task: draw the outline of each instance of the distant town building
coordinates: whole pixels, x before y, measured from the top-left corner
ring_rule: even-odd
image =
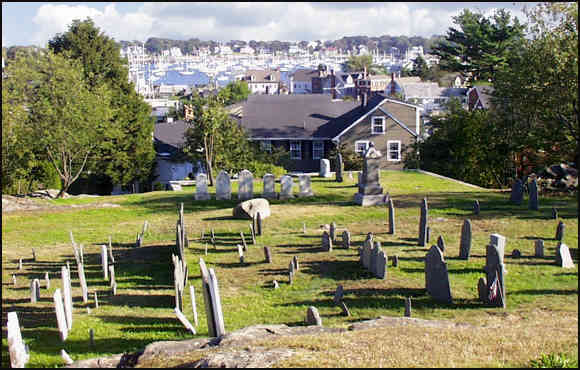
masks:
[[[240,80],[247,81],[250,90],[252,94],[261,94],[274,95],[280,93],[281,81],[281,75],[280,71],[272,70],[248,70],[245,74]]]

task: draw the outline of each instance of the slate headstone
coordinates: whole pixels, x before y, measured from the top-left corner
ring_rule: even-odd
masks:
[[[443,254],[445,251],[445,243],[443,237],[440,235],[438,238],[437,242],[437,246],[441,251]]]
[[[244,169],[239,173],[238,180],[238,200],[242,201],[254,198],[253,197],[253,174],[249,171]]]
[[[428,223],[428,210],[427,199],[423,198],[421,205],[420,214],[419,228],[418,239],[418,246],[425,246],[428,241],[427,231]]]
[[[557,219],[558,217],[558,212],[556,208],[554,207],[552,207],[552,219]]]
[[[378,256],[380,249],[381,251],[380,242],[376,241],[378,242],[374,242],[374,246],[371,250],[370,263],[369,270],[372,274],[376,276],[377,274],[377,270]]]
[[[33,279],[31,282],[31,289],[30,302],[33,303],[37,303],[40,298],[40,283],[38,279]]]
[[[469,259],[472,239],[471,227],[471,223],[469,219],[465,219],[463,225],[462,225],[460,241],[460,245],[459,258],[467,260]]]
[[[411,317],[412,307],[411,303],[411,299],[410,297],[406,297],[405,300],[405,308],[404,317]]]
[[[506,295],[504,275],[505,271],[505,267],[503,263],[503,249],[497,244],[492,244],[487,246],[486,263],[486,277],[487,285],[485,291],[487,292],[486,303],[493,306],[506,308]]]
[[[333,221],[330,225],[329,234],[332,241],[334,244],[336,241],[336,223],[334,222]]]
[[[210,195],[208,189],[208,182],[207,175],[203,173],[198,173],[195,180],[196,182],[196,187],[195,200],[208,200],[210,199]]]
[[[436,301],[447,303],[451,303],[452,300],[447,267],[441,251],[437,246],[433,245],[430,249],[425,258],[425,268],[426,290]]]
[[[332,239],[330,237],[329,233],[325,230],[322,235],[322,249],[325,251],[332,251],[333,247],[332,243]]]
[[[479,300],[484,303],[486,302],[488,293],[487,292],[487,281],[485,277],[481,277],[478,282],[478,292]]]
[[[336,160],[336,173],[335,171],[336,177],[336,181],[339,182],[343,182],[343,170],[344,166],[342,157],[341,153],[337,153]]]
[[[473,206],[474,213],[475,215],[479,215],[480,211],[480,205],[478,200],[475,200]]]
[[[343,248],[345,249],[349,249],[350,247],[350,233],[348,230],[344,230],[342,234],[342,240]]]
[[[537,183],[536,179],[534,179],[528,184],[529,194],[529,201],[528,208],[531,210],[539,210],[539,205],[538,190]]]
[[[344,294],[344,290],[342,285],[338,285],[333,300],[334,303],[338,305],[342,300]]]
[[[265,262],[267,263],[271,263],[272,261],[271,252],[269,247],[265,246],[264,247]]]
[[[522,180],[518,179],[517,179],[512,186],[511,194],[510,197],[510,201],[514,204],[519,205],[522,203],[523,199],[523,194],[524,190]]]
[[[388,233],[394,235],[395,233],[395,211],[392,199],[388,199],[388,211],[389,217],[388,222],[389,228]]]
[[[376,277],[380,279],[385,279],[387,275],[387,260],[388,258],[385,252],[381,249],[380,249],[377,255],[376,262],[376,268],[375,266],[376,273]]]
[[[392,266],[394,267],[398,267],[398,262],[399,260],[398,255],[394,255],[392,259]]]
[[[64,306],[64,302],[61,291],[58,287],[53,296],[53,302],[54,300],[58,328],[61,340],[63,342],[67,339],[69,329],[68,328],[66,316]]]
[[[320,315],[318,311],[315,307],[311,306],[307,309],[306,319],[306,323],[307,325],[311,325],[322,326],[322,321]]]
[[[221,170],[219,173],[216,180],[216,200],[231,200],[231,182],[229,174],[225,171]]]
[[[538,238],[535,242],[535,257],[544,257],[544,244],[543,240],[539,239]]]

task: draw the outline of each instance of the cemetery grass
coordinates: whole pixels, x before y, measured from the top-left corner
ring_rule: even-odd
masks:
[[[564,353],[578,361],[578,213],[576,197],[540,197],[540,211],[528,211],[526,201],[520,207],[509,203],[509,193],[479,189],[413,172],[384,171],[381,176],[382,187],[391,194],[395,206],[396,234],[387,234],[386,207],[359,207],[352,202],[357,187],[346,175],[343,183],[317,177],[311,178],[315,197],[270,201],[272,216],[264,220],[263,233],[252,246],[248,220],[232,219],[231,211],[238,201],[193,201],[194,186],[181,192],[164,192],[92,198],[76,198],[48,201],[58,205],[82,204],[84,208],[73,208],[3,213],[2,222],[2,367],[9,366],[6,332],[7,312],[17,311],[23,337],[31,352],[29,367],[62,367],[61,348],[75,360],[139,350],[153,341],[192,339],[173,313],[174,295],[171,256],[175,251],[175,229],[178,203],[184,202],[185,225],[191,247],[186,251],[190,282],[195,288],[199,321],[197,337],[208,337],[198,261],[201,256],[218,276],[226,332],[257,324],[303,325],[308,306],[318,307],[324,326],[346,328],[354,322],[385,316],[403,316],[405,297],[412,297],[412,314],[415,318],[444,320],[475,325],[472,329],[419,328],[411,327],[367,330],[306,338],[291,337],[255,344],[264,347],[286,346],[303,352],[278,363],[280,367],[333,366],[360,367],[393,366],[526,366],[544,353]],[[484,276],[485,248],[491,233],[500,233],[508,238],[505,252],[507,309],[487,307],[477,300],[477,280]],[[425,292],[424,256],[440,234],[444,237],[453,305],[435,303]],[[60,342],[52,300],[55,289],[61,287],[60,266],[70,260],[74,307],[74,325],[65,343]],[[373,232],[389,257],[386,280],[376,279],[360,265],[357,250],[368,232]],[[68,231],[72,231],[76,242],[84,245],[88,290],[98,292],[99,308],[95,309],[91,293],[88,305],[83,303]],[[554,266],[556,220],[551,219],[551,207],[556,207],[566,228],[563,242],[570,247],[575,267],[567,270]],[[100,269],[99,244],[107,244],[110,235],[116,262],[117,296],[112,296]],[[428,198],[431,239],[427,247],[417,245],[420,201],[424,196]],[[460,230],[465,217],[472,221],[473,240],[470,261],[458,260]],[[321,224],[337,223],[337,240],[332,252],[321,251]],[[344,285],[344,300],[352,316],[340,316],[341,309],[332,302],[338,284]],[[35,304],[30,303],[30,280],[41,278],[41,300]],[[191,363],[199,353],[177,359],[164,359],[150,366],[167,366]],[[288,265],[295,254],[301,264],[292,285],[288,285]],[[239,263],[236,245],[241,243],[239,232],[243,231],[248,247],[243,265]],[[545,258],[534,258],[534,239],[545,239]],[[351,232],[352,249],[341,249],[340,236],[345,227]],[[149,225],[141,248],[134,248],[135,239],[146,219]],[[184,314],[193,323],[188,287],[184,294]],[[263,246],[271,246],[273,263],[264,263]],[[481,213],[474,216],[471,205],[476,198],[481,204]],[[210,227],[215,230],[216,248],[209,241]],[[254,196],[262,193],[261,181],[255,181]],[[95,345],[90,347],[88,330],[95,331]],[[399,255],[399,267],[391,267],[391,256]],[[509,256],[514,248],[522,251],[519,260]],[[44,272],[50,273],[50,289],[45,289]],[[237,182],[232,182],[232,199],[237,199]],[[116,204],[120,207],[98,207],[103,202]],[[271,286],[274,278],[281,286],[275,291]],[[18,271],[18,259],[23,258],[23,269]],[[432,348],[431,356],[417,356]],[[36,250],[36,261],[32,261],[31,247]],[[17,278],[17,286],[12,286],[12,274]],[[305,221],[308,233],[301,232]]]

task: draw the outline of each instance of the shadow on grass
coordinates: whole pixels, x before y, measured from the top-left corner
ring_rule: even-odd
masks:
[[[524,290],[510,291],[509,294],[514,295],[574,295],[579,293],[578,289],[574,290],[575,289],[569,290],[564,290],[542,289],[538,290],[530,289],[526,289],[528,290]]]

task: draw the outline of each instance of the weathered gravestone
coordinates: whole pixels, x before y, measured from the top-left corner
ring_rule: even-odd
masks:
[[[234,218],[243,219],[248,219],[253,220],[259,211],[262,220],[263,220],[271,215],[269,203],[267,199],[263,198],[256,198],[241,202],[233,209],[232,213]]]
[[[216,200],[231,200],[231,184],[230,177],[228,173],[222,170],[219,173],[216,180]]]
[[[288,175],[283,175],[280,180],[281,186],[281,190],[279,195],[279,199],[284,200],[294,198],[292,189],[293,187],[293,179],[292,177]]]
[[[388,213],[389,217],[388,218],[388,222],[389,228],[388,233],[394,235],[395,233],[395,211],[392,199],[388,199]]]
[[[440,235],[438,238],[437,242],[437,246],[441,251],[443,254],[445,251],[445,243],[443,237]]]
[[[50,284],[49,273],[47,272],[45,272],[45,287],[48,291],[50,288]]]
[[[452,301],[447,267],[442,252],[437,246],[433,245],[430,249],[425,258],[425,271],[426,291],[437,301],[447,303],[451,303]]]
[[[354,197],[354,202],[359,205],[364,206],[379,205],[386,204],[389,198],[388,193],[383,195],[383,189],[380,185],[380,174],[381,152],[377,150],[372,142],[364,155],[363,170],[362,176],[359,179],[359,190]]]
[[[7,316],[7,338],[10,361],[11,368],[24,368],[29,359],[29,355],[25,345],[22,339],[20,327],[16,312],[9,312]]]
[[[480,205],[478,200],[475,200],[473,206],[474,213],[475,215],[479,215],[480,211]]]
[[[410,297],[406,297],[405,300],[405,306],[404,317],[411,317],[412,308],[411,299]]]
[[[39,301],[40,297],[40,283],[38,279],[33,279],[31,282],[31,289],[30,302],[32,303],[36,303]]]
[[[331,177],[330,168],[330,161],[327,159],[321,159],[320,162],[320,167],[319,176],[322,177],[326,178]]]
[[[490,244],[497,246],[497,250],[498,252],[501,265],[504,267],[504,273],[508,271],[505,270],[505,266],[503,261],[505,252],[506,242],[506,238],[499,234],[490,234]],[[495,263],[494,260],[494,254],[493,249],[492,251],[488,245],[486,252],[486,267],[484,268],[487,272],[487,268],[490,263],[490,258],[492,258],[491,262]]]
[[[342,234],[342,240],[343,248],[345,249],[349,249],[350,247],[350,233],[348,230],[344,230]]]
[[[374,246],[371,250],[370,259],[370,263],[369,270],[372,274],[376,276],[377,274],[377,262],[379,251],[381,251],[380,242],[376,241],[377,242],[373,242]]]
[[[271,263],[272,261],[271,252],[269,247],[265,246],[264,247],[265,262],[267,263]]]
[[[469,259],[472,239],[471,224],[470,219],[465,219],[461,231],[460,243],[459,258],[467,260]]]
[[[320,315],[318,311],[315,307],[311,306],[307,309],[306,319],[306,323],[307,325],[311,325],[322,326],[322,321]]]
[[[243,264],[244,262],[244,250],[242,246],[238,244],[237,246],[238,250],[240,264]]]
[[[257,211],[255,221],[256,219],[256,225],[255,229],[257,237],[262,235],[262,220],[260,212],[258,212]]]
[[[342,300],[344,294],[344,290],[342,285],[338,285],[333,300],[334,303],[338,305]]]
[[[418,237],[418,246],[425,246],[428,240],[428,230],[427,232],[428,224],[428,210],[427,199],[423,198],[421,205],[420,213],[420,217]]]
[[[208,333],[210,337],[221,337],[226,333],[225,329],[217,278],[213,269],[208,270],[202,258],[201,257],[199,262],[200,266],[202,281],[202,287],[206,309],[206,313],[208,328]]]
[[[294,271],[298,271],[299,269],[299,264],[297,256],[293,256],[292,261]]]
[[[334,222],[333,221],[330,225],[329,232],[330,237],[333,243],[337,242],[336,241],[336,223]]]
[[[558,212],[556,208],[554,207],[552,207],[552,219],[557,219],[558,217]]]
[[[314,194],[311,188],[311,180],[310,176],[306,175],[300,175],[299,178],[299,190],[298,197],[309,197],[314,195]]]
[[[535,241],[535,257],[544,257],[544,244],[543,240],[539,239]]]
[[[57,319],[57,323],[61,341],[65,341],[68,335],[68,328],[63,299],[60,288],[57,288],[53,296],[53,300],[55,305],[55,310]]]
[[[497,245],[493,244],[487,246],[486,267],[486,288],[483,293],[485,293],[485,303],[493,306],[506,308],[506,294],[504,277],[506,271],[503,262],[503,250]]]
[[[510,201],[514,204],[519,205],[522,203],[524,190],[522,180],[518,179],[517,179],[512,186],[511,194],[510,197]]]
[[[381,279],[385,279],[387,274],[387,267],[388,269],[387,262],[388,258],[386,254],[380,247],[376,258],[376,272],[375,274],[377,278]]]
[[[243,232],[240,232],[240,236],[242,243],[244,252],[246,249],[247,251],[247,246],[244,236]]]
[[[268,199],[277,199],[277,194],[275,190],[275,176],[272,174],[265,174],[263,177],[263,190],[262,197]]]
[[[520,258],[521,256],[521,251],[517,249],[514,249],[511,254],[512,258]]]
[[[84,269],[84,264],[80,262],[77,266],[77,268],[82,295],[83,303],[86,304],[88,303],[88,288],[86,280],[86,277]],[[113,266],[112,264],[111,267]]]
[[[198,173],[196,177],[196,187],[195,200],[208,200],[210,199],[210,195],[208,191],[208,182],[207,175],[203,173]]]
[[[371,262],[372,248],[373,242],[371,241],[367,243],[365,240],[362,251],[362,263],[364,268],[368,270],[370,270]]]
[[[325,230],[322,235],[322,249],[325,251],[332,251],[333,247],[332,242],[332,240],[328,232]]]
[[[398,256],[396,255],[394,255],[392,259],[392,266],[394,267],[398,267]]]
[[[572,260],[568,246],[565,244],[560,243],[557,247],[556,250],[556,264],[561,267],[564,268],[574,268],[574,264]]]
[[[106,245],[101,245],[101,259],[103,278],[104,280],[108,280],[108,256],[107,249]]]
[[[65,314],[67,327],[69,331],[72,329],[72,323],[73,319],[72,310],[72,294],[71,289],[70,270],[65,266],[61,266],[61,277],[63,293],[64,312]]]
[[[539,203],[538,192],[537,183],[536,179],[534,179],[528,184],[529,194],[529,201],[528,208],[531,210],[539,210]]]
[[[344,166],[341,153],[337,153],[336,160],[336,172],[335,170],[336,177],[336,181],[339,182],[343,182],[343,172]]]
[[[239,173],[238,180],[238,200],[244,201],[253,198],[253,174],[249,171],[244,169]]]
[[[565,226],[563,222],[561,221],[560,221],[557,226],[556,230],[555,239],[559,241],[562,241],[564,236]]]
[[[175,313],[180,322],[184,325],[186,329],[188,329],[194,336],[196,333],[196,331],[192,324],[189,321],[177,306],[176,308],[175,306],[174,311]]]

